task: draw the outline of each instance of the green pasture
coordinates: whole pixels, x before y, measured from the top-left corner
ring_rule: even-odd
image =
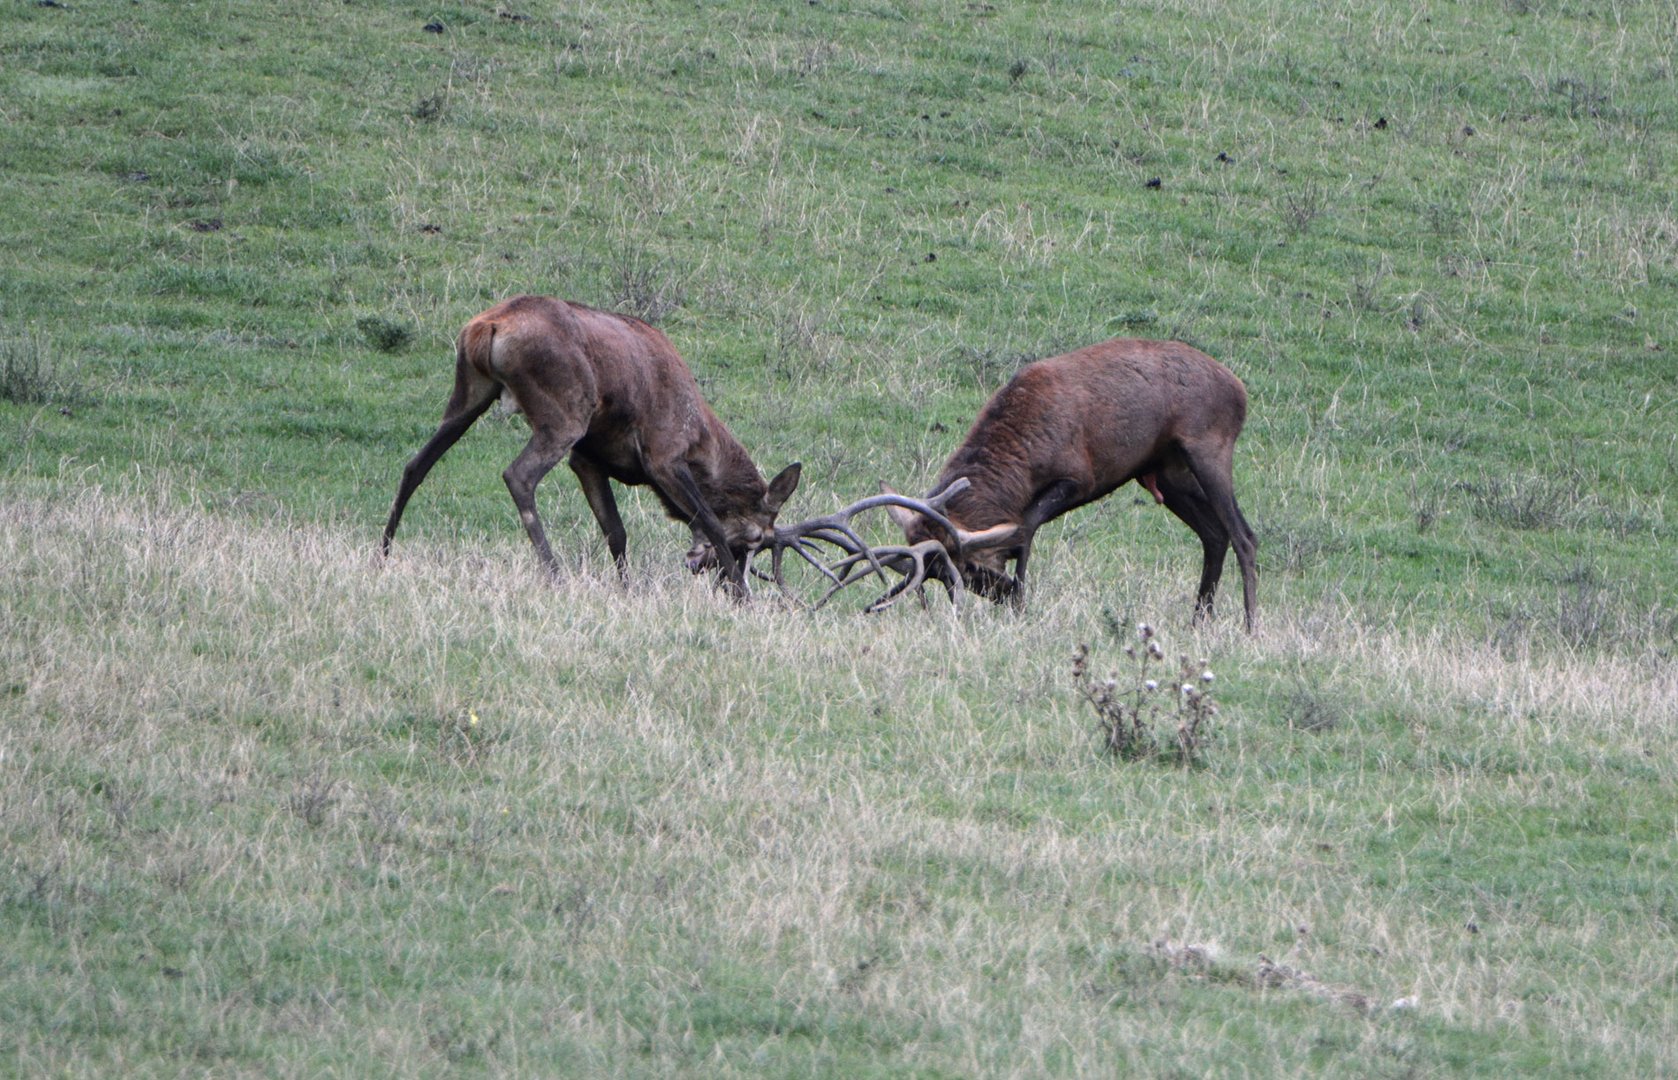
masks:
[[[0,7],[0,917],[0,1071],[11,1075],[1654,1076],[1678,1072],[1678,532],[1667,514],[1678,458],[1678,11],[1669,0],[1174,3],[836,0],[477,4],[17,0]],[[540,489],[563,576],[539,574],[499,475],[526,439],[522,418],[492,413],[459,444],[412,501],[389,563],[372,557],[402,464],[433,431],[451,387],[453,335],[475,312],[525,291],[636,313],[666,332],[764,473],[805,462],[788,516],[818,515],[888,483],[923,492],[981,404],[1022,362],[1114,336],[1180,338],[1226,362],[1250,391],[1236,489],[1260,540],[1260,629],[1241,634],[1231,572],[1215,619],[1190,625],[1199,545],[1136,487],[1043,530],[1028,610],[912,603],[864,617],[862,595],[810,612],[760,596],[741,607],[680,568],[689,535],[644,492],[623,492],[633,583],[624,591],[568,469]],[[1071,673],[1077,647],[1126,694],[1143,678],[1124,651],[1145,621],[1214,686],[1219,711],[1196,758],[1111,756]]]

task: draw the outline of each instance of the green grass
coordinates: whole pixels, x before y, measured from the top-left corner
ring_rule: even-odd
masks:
[[[1678,465],[1678,234],[1673,12],[1639,3],[847,4],[242,5],[223,11],[94,1],[0,11],[0,634],[1,1070],[29,1075],[414,1073],[867,1075],[1658,1074],[1673,1071],[1678,602],[1666,495]],[[1198,545],[1174,518],[1123,493],[1043,531],[1029,612],[738,608],[677,570],[687,537],[643,492],[623,496],[634,583],[626,594],[565,469],[542,488],[565,579],[540,579],[498,475],[526,437],[518,418],[486,418],[420,489],[382,571],[371,555],[402,464],[432,431],[449,389],[452,335],[476,311],[521,290],[556,294],[656,319],[765,472],[806,462],[789,514],[823,513],[885,481],[922,491],[985,397],[1022,361],[1116,335],[1183,338],[1228,363],[1251,392],[1236,485],[1261,539],[1260,634],[1187,625]],[[1221,711],[1197,768],[1108,759],[1069,670],[1080,641],[1108,671],[1140,619],[1215,668]]]

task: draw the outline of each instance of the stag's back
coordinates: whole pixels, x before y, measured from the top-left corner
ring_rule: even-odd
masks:
[[[951,510],[971,529],[1003,520],[1047,484],[1067,477],[1086,484],[1085,500],[1098,498],[1143,472],[1175,445],[1191,444],[1219,457],[1229,456],[1245,419],[1247,398],[1243,383],[1218,361],[1181,342],[1114,339],[1027,365],[985,405],[965,440],[946,465],[935,491],[965,475],[974,487],[951,503]]]
[[[578,386],[611,402],[620,402],[642,415],[692,407],[701,398],[693,375],[664,333],[636,318],[550,297],[517,296],[492,307],[470,321],[461,334],[462,345],[472,364],[487,376],[511,385],[527,379],[548,386]]]

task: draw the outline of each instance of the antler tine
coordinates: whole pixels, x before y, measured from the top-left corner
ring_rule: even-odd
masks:
[[[957,480],[935,496],[923,501],[894,493],[884,493],[866,497],[837,512],[789,526],[776,526],[772,543],[777,547],[789,544],[800,538],[826,530],[837,531],[861,549],[867,547],[850,527],[849,522],[857,514],[867,510],[890,505],[900,506],[923,514],[954,537],[958,529],[941,511],[950,498],[968,488],[971,482],[965,477]],[[831,539],[817,535],[817,539]]]
[[[899,546],[873,549],[853,554],[829,567],[820,567],[833,583],[826,593],[810,607],[814,610],[823,606],[836,595],[849,586],[867,578],[876,572],[870,559],[876,561],[882,566],[909,575],[902,565],[907,555],[907,549]],[[864,563],[870,564],[857,572]]]
[[[940,541],[927,540],[911,546],[893,545],[873,549],[873,554],[886,564],[903,575],[903,579],[866,607],[865,612],[870,614],[886,609],[910,592],[919,592],[927,579],[927,559],[943,559],[949,572],[945,583],[955,603],[959,605],[962,590],[953,560]],[[814,607],[819,608],[844,588],[869,576],[869,572],[851,573],[867,554],[858,552],[828,568],[836,582]]]
[[[958,527],[944,515],[943,510],[949,499],[970,487],[970,481],[962,476],[938,493],[924,500],[916,499],[893,492],[886,492],[861,500],[839,513],[848,520],[849,516],[863,510],[892,505],[915,511],[927,517],[952,537],[958,534]]]
[[[903,507],[926,516],[953,539],[960,535],[959,529],[942,512],[948,501],[971,485],[967,478],[960,478],[935,495],[923,501],[891,492],[866,497],[836,512],[787,526],[776,526],[770,545],[772,578],[785,594],[789,592],[783,573],[784,553],[790,548],[831,582],[831,588],[812,606],[817,609],[849,585],[876,573],[885,582],[887,565],[905,577],[866,609],[870,613],[884,609],[909,591],[919,591],[927,578],[927,558],[942,558],[953,581],[952,596],[958,594],[960,579],[947,547],[934,539],[911,546],[894,545],[876,548],[868,545],[850,524],[852,517],[869,510],[887,506]],[[815,556],[812,541],[828,542],[846,552],[846,557],[828,567]],[[866,562],[866,570],[854,572]]]
[[[913,573],[905,573],[904,579],[870,604],[864,611],[870,614],[884,610],[912,592],[919,596],[923,607],[927,604],[923,588],[927,577],[927,559],[931,558],[943,561],[947,573],[942,579],[954,604],[960,606],[964,590],[953,560],[943,544],[935,540],[924,540],[903,550],[913,560]]]
[[[781,567],[784,553],[788,549],[792,550],[826,577],[837,583],[840,579],[832,570],[813,554],[808,541],[803,538],[798,538],[788,543],[775,546],[771,554],[773,574],[772,578],[783,591],[787,589]],[[823,535],[822,539],[831,539]],[[837,539],[830,542],[838,543]]]

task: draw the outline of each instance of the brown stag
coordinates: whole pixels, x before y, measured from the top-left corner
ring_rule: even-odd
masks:
[[[745,570],[753,553],[771,539],[776,515],[799,481],[800,466],[795,462],[766,485],[748,454],[708,406],[692,373],[664,334],[639,319],[549,297],[519,296],[498,304],[467,322],[457,340],[455,385],[438,430],[407,464],[383,534],[382,550],[387,554],[407,502],[436,462],[505,391],[528,420],[532,438],[502,475],[541,563],[552,572],[558,567],[535,506],[535,489],[544,476],[567,455],[623,581],[627,581],[626,536],[610,482],[651,487],[671,517],[690,525],[695,539],[687,563],[695,573],[714,568],[736,596],[746,595]]]
[[[1243,579],[1246,628],[1253,629],[1256,604],[1256,538],[1237,505],[1233,483],[1233,448],[1245,420],[1247,394],[1241,381],[1216,360],[1182,343],[1116,339],[1027,365],[985,405],[965,440],[944,467],[927,500],[943,512],[935,517],[914,500],[895,500],[885,507],[907,534],[907,548],[879,548],[865,561],[860,545],[823,530],[821,521],[776,529],[776,547],[795,547],[803,535],[831,541],[850,553],[830,574],[843,587],[886,562],[905,576],[875,607],[884,606],[931,575],[954,591],[962,585],[994,600],[1020,603],[1034,535],[1046,521],[1105,496],[1134,479],[1199,535],[1204,557],[1195,610],[1196,619],[1209,615],[1228,548],[1233,544]],[[930,545],[943,551],[932,563],[905,557]]]

